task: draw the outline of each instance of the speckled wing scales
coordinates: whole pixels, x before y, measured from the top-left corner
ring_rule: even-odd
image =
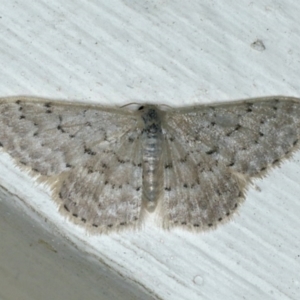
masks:
[[[76,223],[84,223],[88,228],[93,229],[97,232],[104,232],[112,230],[118,230],[130,226],[134,228],[141,225],[142,179],[142,173],[141,152],[140,143],[134,141],[138,138],[134,132],[130,132],[123,135],[119,140],[102,150],[98,158],[96,155],[85,165],[74,168],[69,172],[68,177],[63,180],[57,196],[65,203],[61,208],[62,213],[71,213]]]
[[[226,167],[211,159],[210,154],[202,151],[184,142],[184,138],[180,139],[177,132],[170,129],[166,136],[166,149],[165,153],[166,161],[164,173],[164,194],[160,204],[159,211],[163,221],[163,227],[167,229],[173,227],[181,226],[193,230],[205,230],[227,220],[244,199],[245,180],[235,175]]]
[[[102,232],[124,228],[128,226],[135,227],[140,225],[142,174],[142,156],[139,135],[141,131],[139,118],[132,112],[124,110],[54,102],[52,103],[37,99],[15,98],[17,99],[0,99],[0,145],[22,166],[30,168],[36,175],[40,175],[47,183],[52,183],[54,196],[60,207],[61,212],[77,223],[82,223],[87,229]]]
[[[164,227],[184,226],[192,229],[201,230],[209,227],[213,227],[228,219],[244,199],[245,190],[252,178],[262,176],[273,167],[278,165],[282,160],[299,148],[300,124],[300,104],[297,99],[276,97],[210,106],[200,106],[188,109],[171,110],[167,113],[163,122],[163,129],[165,133],[166,157],[164,176],[164,194],[160,209]]]

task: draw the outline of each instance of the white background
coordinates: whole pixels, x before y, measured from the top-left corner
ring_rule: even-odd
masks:
[[[101,104],[121,105],[133,102],[147,102],[177,106],[235,100],[275,95],[300,97],[300,3],[296,1],[224,1],[135,1],[131,0],[91,1],[68,0],[62,1],[2,1],[0,17],[0,97],[23,95]],[[84,231],[68,222],[59,215],[48,190],[34,184],[34,180],[17,169],[7,155],[2,154],[0,167],[1,185],[17,194],[56,227],[55,234],[62,234],[75,243],[86,245],[82,251],[94,256],[159,299],[281,299],[300,299],[300,242],[299,238],[300,218],[299,184],[300,156],[299,152],[292,159],[270,173],[268,177],[255,182],[255,186],[249,189],[246,201],[233,221],[213,231],[197,234],[179,230],[164,232],[151,223],[139,232],[125,232],[108,236],[87,236]],[[253,42],[261,40],[265,48],[253,47]],[[10,178],[5,170],[11,170]]]

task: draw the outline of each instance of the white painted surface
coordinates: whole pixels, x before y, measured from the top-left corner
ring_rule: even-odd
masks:
[[[284,2],[276,1],[185,1],[82,1],[74,0],[58,1],[31,0],[24,2],[6,1],[1,10],[0,29],[0,96],[26,95],[105,104],[125,104],[131,102],[150,102],[181,106],[198,103],[235,100],[261,96],[280,95],[300,97],[300,50],[299,15],[300,3],[290,0]],[[257,188],[250,189],[246,201],[233,221],[215,231],[201,234],[193,234],[180,230],[165,232],[150,224],[141,232],[126,232],[109,236],[88,236],[80,229],[67,222],[59,215],[47,191],[14,167],[12,162],[7,155],[1,155],[0,184],[22,199],[50,223],[55,234],[60,233],[80,246],[81,250],[94,256],[161,299],[298,299],[300,295],[300,241],[299,236],[300,218],[299,186],[300,152],[293,159],[285,163],[263,180],[256,181]],[[258,39],[265,44],[265,51],[258,51],[250,45]]]

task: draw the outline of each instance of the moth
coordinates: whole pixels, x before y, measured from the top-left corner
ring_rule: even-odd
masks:
[[[51,186],[53,199],[58,204],[60,212],[74,222],[83,226],[90,232],[103,233],[126,228],[140,228],[149,213],[156,213],[158,217],[158,225],[164,228],[183,227],[190,230],[202,231],[228,221],[244,200],[247,188],[253,179],[266,175],[269,170],[277,166],[299,148],[300,124],[300,100],[296,98],[282,97],[270,97],[218,104],[208,104],[182,108],[170,108],[164,109],[155,105],[141,105],[137,110],[82,104],[52,101],[36,98],[15,97],[0,99],[0,147],[15,159],[17,165],[28,170],[34,175]]]

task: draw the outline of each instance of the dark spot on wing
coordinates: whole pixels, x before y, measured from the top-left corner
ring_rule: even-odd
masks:
[[[169,163],[165,165],[165,169],[169,169],[173,168],[173,167],[172,163]]]
[[[216,149],[212,149],[206,152],[207,155],[211,155],[215,153],[216,153]]]
[[[92,156],[96,155],[96,152],[92,151],[90,148],[86,148],[85,146],[84,150],[84,154],[85,153]]]
[[[235,131],[238,131],[242,126],[239,124],[238,123],[235,127]]]
[[[248,113],[253,111],[253,108],[252,110],[253,103],[249,103],[247,108],[246,111],[247,113],[248,111]]]
[[[60,130],[63,134],[65,131],[60,124],[59,126],[58,124],[57,129]]]

